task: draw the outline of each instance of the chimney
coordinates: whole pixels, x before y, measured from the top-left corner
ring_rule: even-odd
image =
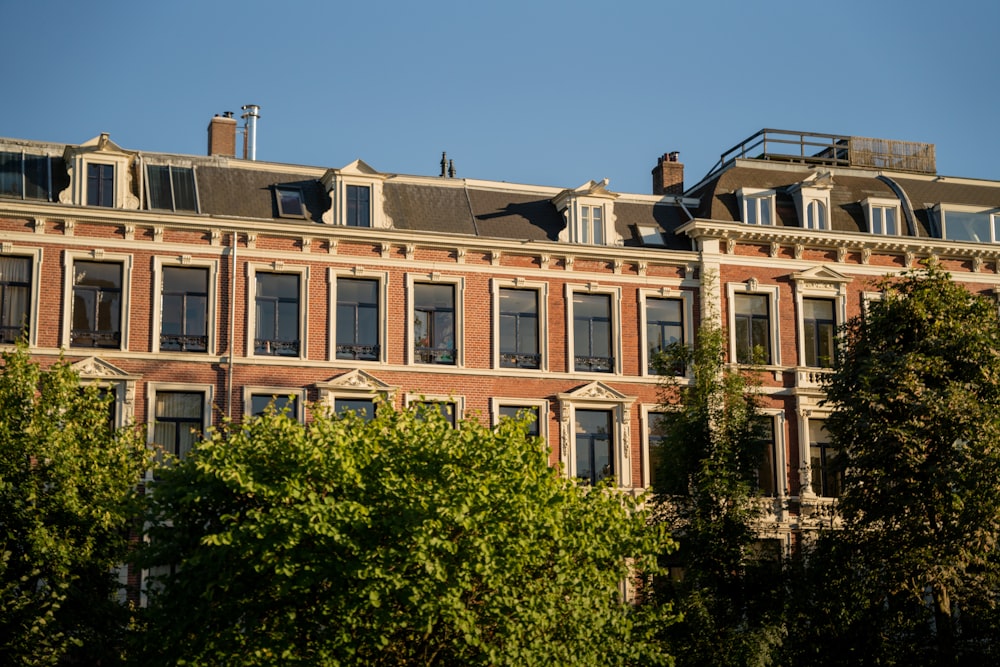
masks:
[[[663,155],[658,158],[657,165],[652,171],[653,195],[682,195],[684,191],[684,166],[679,161],[679,153],[675,151]]]
[[[221,116],[217,114],[212,119],[208,127],[208,156],[219,155],[231,157],[236,157],[236,144],[237,122],[233,117],[233,112],[227,111]]]

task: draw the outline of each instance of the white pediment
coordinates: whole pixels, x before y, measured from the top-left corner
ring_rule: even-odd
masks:
[[[315,383],[318,388],[329,391],[334,390],[345,390],[362,392],[381,393],[392,392],[396,388],[387,384],[363,370],[356,369],[322,382]]]
[[[384,176],[380,172],[359,158],[342,167],[339,171],[341,175],[348,175],[370,177],[379,177]]]
[[[96,378],[118,380],[136,379],[138,376],[132,376],[121,369],[101,359],[92,356],[75,363],[70,366],[81,378]]]
[[[837,271],[825,266],[818,266],[791,275],[792,280],[800,282],[831,284],[837,285],[852,282],[851,278]]]
[[[594,400],[624,402],[630,402],[634,400],[634,397],[623,394],[599,381],[595,381],[582,386],[570,392],[559,394],[560,400]]]

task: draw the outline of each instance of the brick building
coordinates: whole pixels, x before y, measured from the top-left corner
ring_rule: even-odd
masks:
[[[735,147],[699,184],[687,189],[677,153],[662,155],[653,169],[653,195],[616,193],[603,180],[563,189],[453,177],[444,158],[438,177],[382,173],[359,159],[339,169],[279,164],[236,158],[237,120],[224,115],[210,120],[208,156],[149,153],[119,147],[105,134],[76,146],[0,138],[0,343],[26,336],[33,355],[48,364],[63,352],[89,381],[99,381],[115,394],[115,423],[148,423],[149,441],[183,456],[197,432],[227,416],[237,420],[276,399],[304,420],[313,402],[369,412],[376,396],[400,405],[421,401],[439,402],[450,416],[477,416],[488,423],[523,409],[532,411],[553,463],[589,482],[612,474],[624,488],[644,489],[650,482],[660,379],[649,367],[650,354],[672,340],[691,341],[701,319],[716,318],[729,331],[730,361],[747,362],[755,348],[764,354],[766,412],[773,425],[773,443],[759,482],[772,507],[766,532],[789,543],[792,533],[829,522],[839,485],[835,451],[826,444],[819,380],[833,353],[835,328],[872,298],[873,280],[933,256],[972,290],[993,295],[1000,282],[1000,183],[936,175],[932,145],[766,130]]]

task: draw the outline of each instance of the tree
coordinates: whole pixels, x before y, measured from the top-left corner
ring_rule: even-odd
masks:
[[[881,281],[882,299],[869,303],[867,313],[848,322],[843,333],[843,348],[825,390],[834,412],[826,423],[834,445],[840,449],[846,471],[839,507],[844,530],[829,537],[840,542],[841,567],[851,572],[869,616],[880,620],[879,632],[887,658],[902,664],[969,664],[997,653],[996,633],[990,628],[999,574],[995,552],[1000,530],[1000,332],[996,304],[970,292],[932,264],[925,269]]]
[[[0,373],[0,606],[0,664],[51,665],[59,663],[112,664],[121,658],[122,639],[128,619],[127,610],[116,601],[118,587],[113,570],[128,554],[128,530],[138,513],[136,485],[146,465],[146,447],[140,436],[132,430],[111,431],[108,424],[108,405],[96,386],[81,387],[73,370],[63,361],[44,372],[31,360],[24,346],[3,354],[4,367]]]
[[[241,425],[229,424],[209,435],[185,460],[161,471],[150,501],[147,566],[174,571],[151,584],[146,664],[335,665],[588,665],[661,664],[669,661],[652,640],[652,629],[670,618],[669,610],[640,608],[623,603],[620,587],[633,571],[655,571],[654,555],[667,547],[663,532],[649,526],[638,501],[609,487],[585,488],[549,468],[541,442],[528,436],[524,423],[505,419],[494,431],[468,420],[453,429],[434,407],[398,412],[383,404],[372,421],[320,412],[308,426],[272,411]]]
[[[662,437],[654,484],[656,516],[681,545],[678,555],[670,559],[683,573],[658,586],[659,598],[674,602],[684,621],[665,629],[669,648],[682,665],[741,665],[764,664],[774,644],[780,642],[780,565],[760,547],[759,533],[762,506],[757,482],[766,447],[757,389],[751,372],[725,366],[725,336],[719,327],[703,323],[693,348],[675,343],[656,361],[659,372],[667,378],[663,391],[664,410],[659,425]],[[689,380],[676,374],[677,369],[686,369]]]

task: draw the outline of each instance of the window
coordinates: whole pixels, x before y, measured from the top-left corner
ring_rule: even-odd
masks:
[[[367,186],[357,185],[346,185],[346,192],[347,205],[346,210],[346,225],[357,227],[371,227],[371,208],[370,204],[371,194],[371,188]]]
[[[835,313],[835,303],[834,299],[802,298],[803,314],[803,339],[805,355],[804,361],[806,366],[826,368],[832,367],[833,362],[836,324]]]
[[[736,358],[737,362],[746,364],[753,363],[772,364],[771,347],[771,335],[770,306],[768,296],[764,294],[743,293],[734,295],[734,306]]]
[[[186,168],[167,165],[147,165],[147,181],[149,208],[176,211],[198,212],[197,195],[193,168]]]
[[[648,297],[645,300],[647,362],[648,374],[657,374],[654,362],[658,355],[666,350],[668,346],[674,343],[684,343],[684,303],[681,299]],[[681,375],[685,371],[683,367],[674,369],[674,374]]]
[[[256,393],[251,395],[249,410],[251,416],[259,416],[264,414],[269,406],[273,405],[274,411],[278,414],[284,414],[293,419],[297,419],[299,408],[298,401],[298,397],[278,394],[258,394]]]
[[[979,210],[947,206],[938,206],[937,210],[940,221],[942,238],[950,240],[985,243],[1000,243],[1000,214],[993,210]]]
[[[0,256],[0,343],[11,345],[29,334],[30,318],[32,262],[30,257]]]
[[[51,161],[47,156],[28,155],[21,152],[12,152],[0,151],[0,196],[51,201],[52,186]]]
[[[444,418],[453,428],[456,426],[457,414],[457,407],[454,402],[442,400],[423,400],[415,402],[418,407],[418,416],[435,411],[439,411]]]
[[[764,450],[757,475],[758,489],[763,496],[775,497],[779,495],[778,472],[776,450],[775,425],[775,418],[771,416],[762,416],[758,425],[761,442]]]
[[[828,229],[827,218],[827,207],[825,203],[817,200],[812,200],[807,203],[803,223],[803,227],[807,229],[821,230]]]
[[[375,279],[362,279],[338,277],[336,283],[336,359],[375,361],[380,359],[379,331],[380,327],[379,310],[379,281]]]
[[[205,395],[201,392],[169,391],[158,391],[155,395],[155,404],[153,434],[153,442],[161,446],[165,451],[182,458],[189,452],[200,437],[204,427],[205,405]]]
[[[659,489],[663,481],[657,482],[657,473],[661,469],[663,457],[663,447],[666,440],[666,433],[664,429],[664,423],[661,421],[664,413],[660,412],[648,412],[646,420],[647,446],[647,487]]]
[[[207,268],[182,267],[167,266],[162,268],[161,323],[159,350],[164,351],[203,352],[208,351],[208,296],[209,272]]]
[[[499,293],[500,366],[506,368],[520,368],[539,369],[541,362],[541,355],[539,351],[539,325],[538,292],[533,289],[500,288]]]
[[[302,191],[297,187],[279,186],[275,186],[275,193],[279,217],[286,217],[305,218],[305,209]]]
[[[255,274],[256,281],[255,304],[256,322],[254,344],[254,355],[288,356],[298,357],[300,352],[300,275],[296,274],[259,272]]]
[[[811,473],[811,483],[813,492],[817,495],[827,497],[838,497],[842,488],[843,474],[841,467],[839,451],[831,446],[825,424],[822,420],[809,420],[809,450]]]
[[[375,403],[374,399],[368,399],[334,398],[334,413],[341,416],[347,412],[352,412],[365,421],[371,421],[375,416]]]
[[[612,446],[613,427],[612,422],[612,410],[577,409],[575,413],[575,464],[574,476],[590,484],[594,484],[615,474]]]
[[[737,193],[742,209],[743,223],[757,225],[773,225],[775,218],[775,194],[773,190],[764,190],[744,188]]]
[[[87,204],[91,206],[114,207],[115,203],[115,168],[113,164],[94,163],[90,161],[87,165]]]
[[[601,206],[581,205],[580,210],[581,238],[581,243],[598,244],[605,244],[605,235],[603,209]]]
[[[612,351],[612,328],[611,295],[607,294],[573,293],[573,334],[574,356],[573,370],[610,373],[615,371],[615,361]]]
[[[456,356],[457,352],[455,340],[456,321],[455,304],[455,285],[449,284],[415,283],[413,287],[414,311],[413,329],[414,333],[414,359],[416,363],[429,364],[456,364]]]
[[[531,420],[528,426],[528,435],[532,437],[540,437],[540,422],[539,407],[532,405],[502,405],[498,407],[498,415],[501,420],[506,418],[515,419],[525,416],[530,417]]]
[[[900,217],[899,212],[900,211],[898,202],[894,200],[879,200],[870,198],[862,202],[868,217],[869,231],[873,234],[894,236],[901,233],[899,222]]]
[[[72,328],[70,338],[70,345],[76,347],[120,348],[122,340],[121,320],[122,316],[122,264],[79,260],[73,263],[73,289]]]

